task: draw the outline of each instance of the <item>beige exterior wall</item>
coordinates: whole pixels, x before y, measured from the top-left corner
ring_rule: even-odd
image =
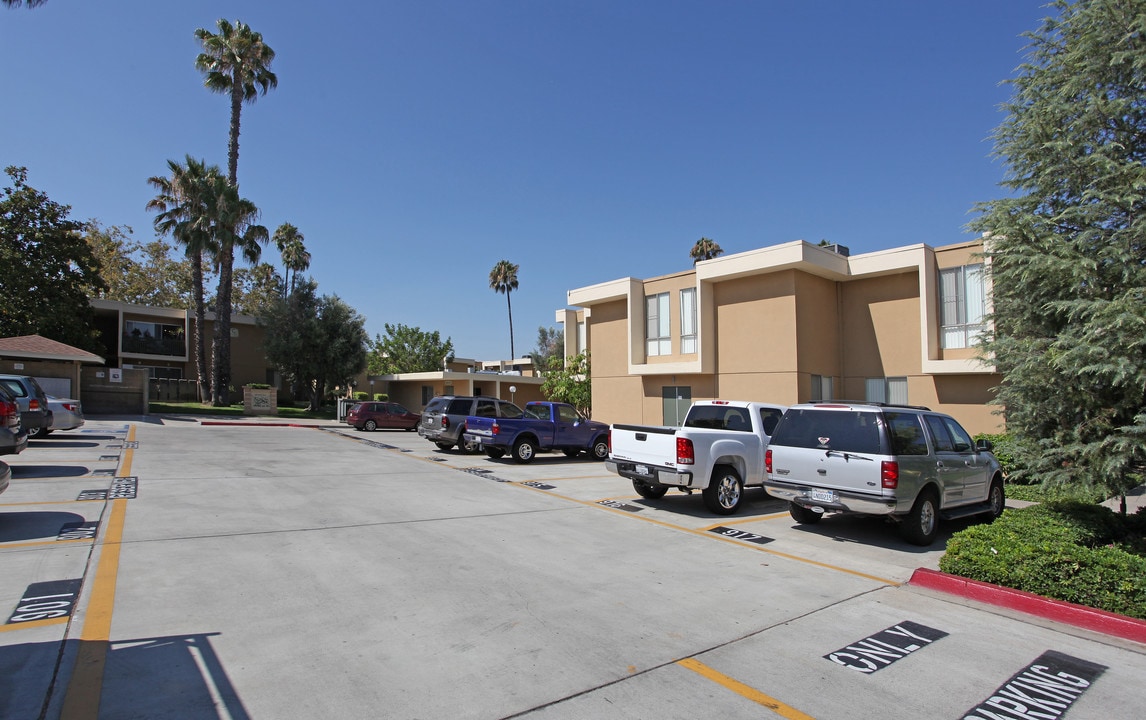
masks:
[[[920,244],[848,258],[806,243],[794,242],[700,263],[694,270],[642,281],[628,278],[570,291],[570,302],[581,309],[558,312],[558,322],[585,317],[592,350],[593,418],[607,422],[662,424],[664,387],[689,387],[693,400],[720,398],[796,403],[812,398],[812,375],[833,378],[835,398],[864,400],[867,378],[907,378],[908,402],[951,414],[973,432],[998,432],[1004,423],[987,403],[1000,378],[989,365],[977,361],[974,349],[941,352],[938,348],[938,269],[980,262],[981,244],[966,243],[934,249]],[[673,342],[671,355],[645,357],[645,297],[668,291]],[[698,287],[699,353],[680,355],[680,288]]]

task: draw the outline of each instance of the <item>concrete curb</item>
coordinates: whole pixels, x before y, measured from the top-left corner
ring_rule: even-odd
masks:
[[[966,598],[1015,610],[1058,622],[1146,644],[1146,621],[1072,603],[1047,598],[1028,592],[1004,587],[919,567],[912,576],[908,584],[961,596]]]
[[[338,427],[335,425],[317,423],[274,421],[252,421],[200,420],[199,424],[203,426],[231,426],[254,427],[286,427],[307,428]]]

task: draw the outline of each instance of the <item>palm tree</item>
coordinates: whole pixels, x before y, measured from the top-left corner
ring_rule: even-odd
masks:
[[[269,233],[265,227],[256,223],[260,211],[251,201],[240,197],[237,188],[220,176],[213,181],[208,194],[214,240],[221,251],[218,264],[219,282],[216,298],[216,315],[212,370],[212,403],[217,406],[229,405],[230,364],[230,327],[233,284],[233,249],[238,248],[249,263],[257,263],[261,255],[261,245],[269,241]]]
[[[241,111],[244,102],[254,103],[260,93],[264,95],[277,85],[277,78],[269,67],[276,53],[263,41],[262,35],[238,20],[233,25],[225,19],[218,19],[218,35],[200,27],[194,33],[204,49],[196,58],[196,68],[204,74],[204,85],[211,91],[229,95],[231,104],[230,128],[228,146],[228,183],[237,191],[237,169]],[[214,367],[212,377],[216,384],[212,391],[213,401],[218,402],[227,400],[228,389],[217,385],[220,377],[230,377],[230,347],[231,283],[233,272],[234,249],[230,241],[244,234],[233,228],[219,234],[222,239],[219,251],[220,290],[217,298],[215,336],[215,363],[226,362],[227,367]]]
[[[723,250],[716,242],[703,236],[693,247],[690,252],[694,265],[699,261],[712,259],[722,254]]]
[[[284,296],[292,292],[297,281],[297,274],[308,269],[311,261],[311,255],[304,247],[304,236],[293,224],[284,223],[275,230],[273,238],[283,260],[287,282],[284,288]],[[290,271],[294,272],[293,279]]]
[[[507,306],[509,314],[509,324],[511,349],[510,360],[517,358],[514,351],[512,317],[512,310],[510,298],[511,291],[518,289],[518,281],[517,274],[519,266],[511,263],[507,260],[500,260],[490,272],[489,277],[490,288],[499,293],[505,293],[507,300]]]
[[[191,263],[195,319],[195,355],[198,391],[201,401],[209,396],[204,329],[205,325],[205,308],[203,258],[205,253],[213,260],[217,251],[212,233],[206,194],[209,190],[211,179],[222,179],[222,174],[218,166],[206,166],[205,162],[187,155],[184,165],[172,160],[168,161],[169,176],[154,176],[147,181],[158,191],[156,197],[149,201],[146,207],[158,213],[153,222],[156,232],[170,235],[184,250]]]

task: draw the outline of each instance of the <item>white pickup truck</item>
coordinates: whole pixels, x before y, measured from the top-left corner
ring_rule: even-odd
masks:
[[[610,455],[606,463],[607,469],[631,480],[635,491],[643,497],[653,499],[663,497],[671,486],[688,493],[701,489],[706,507],[715,514],[728,515],[737,511],[745,486],[762,486],[766,478],[765,454],[771,435],[787,406],[754,402],[713,400],[697,402],[691,406],[681,428],[616,424],[612,426]]]

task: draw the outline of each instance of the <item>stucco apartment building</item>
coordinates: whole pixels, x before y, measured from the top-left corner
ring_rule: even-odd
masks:
[[[592,351],[593,417],[603,421],[677,425],[694,399],[743,399],[791,404],[815,400],[874,400],[927,406],[954,416],[973,433],[1001,431],[1003,420],[988,403],[1001,379],[992,365],[979,360],[974,345],[990,301],[979,241],[935,248],[919,244],[849,257],[846,248],[796,241],[699,262],[691,270],[650,279],[623,278],[568,291],[569,309],[557,311],[570,353],[586,349]]]

